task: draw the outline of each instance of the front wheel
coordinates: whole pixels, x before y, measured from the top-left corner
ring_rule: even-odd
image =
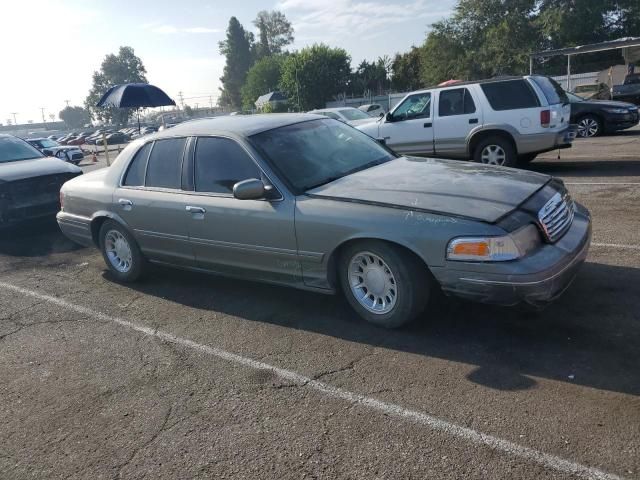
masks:
[[[512,143],[508,140],[499,136],[493,136],[480,141],[474,151],[474,162],[481,163],[488,165],[515,167],[517,163],[517,158],[515,149]]]
[[[381,241],[363,241],[349,246],[341,253],[339,269],[340,281],[344,295],[351,306],[360,316],[369,322],[385,328],[396,328],[408,323],[417,317],[424,309],[429,299],[432,283],[424,265],[420,261],[401,249]]]
[[[101,226],[99,234],[99,244],[104,260],[112,275],[121,282],[132,282],[138,279],[142,275],[145,264],[145,260],[135,240],[132,236],[126,229],[116,222],[112,220],[106,220]]]

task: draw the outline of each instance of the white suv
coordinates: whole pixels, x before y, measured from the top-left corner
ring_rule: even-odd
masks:
[[[445,87],[422,90],[410,93],[388,114],[376,122],[357,126],[360,130],[381,141],[400,154],[470,159],[487,164],[512,166],[533,160],[538,153],[560,148],[569,148],[575,136],[575,129],[569,127],[570,104],[564,90],[552,79],[542,76],[526,76],[493,79],[485,81],[458,83]]]

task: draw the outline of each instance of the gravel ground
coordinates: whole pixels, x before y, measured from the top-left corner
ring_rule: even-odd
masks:
[[[442,299],[414,325],[392,333],[365,324],[352,313],[341,298],[154,267],[144,282],[122,286],[109,277],[97,250],[78,247],[64,238],[51,222],[1,233],[0,253],[0,479],[63,478],[94,479],[256,478],[471,479],[640,478],[640,128],[620,135],[577,141],[572,150],[546,154],[529,167],[564,178],[574,197],[592,211],[594,223],[593,245],[587,262],[567,293],[541,314]],[[84,161],[87,170],[103,166],[103,158],[96,165]]]

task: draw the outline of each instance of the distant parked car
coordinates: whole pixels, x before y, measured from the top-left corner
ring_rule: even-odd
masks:
[[[56,158],[46,157],[42,152],[25,141],[14,136],[0,134],[0,228],[42,217],[54,217],[59,208],[59,197],[60,187],[68,180],[82,174],[82,170],[76,166],[60,161]]]
[[[595,83],[591,84],[588,84],[576,86],[571,93],[573,93],[578,96],[586,100],[594,99],[607,100],[611,99],[611,92],[609,88],[606,84],[602,83]]]
[[[640,73],[634,73],[626,76],[623,84],[613,86],[612,93],[612,99],[615,100],[629,102],[640,106]]]
[[[559,148],[570,148],[575,132],[569,126],[570,105],[564,90],[552,78],[542,76],[500,78],[464,83],[456,83],[450,86],[423,90],[410,93],[390,112],[378,121],[356,127],[401,154],[442,157],[470,160],[480,163],[513,167],[533,160],[537,154]]]
[[[385,109],[379,104],[366,104],[361,106],[357,108],[372,117],[377,117],[384,116],[386,113]]]
[[[399,156],[361,132],[341,122],[315,115],[295,114],[263,114],[192,121],[130,144],[110,168],[91,172],[62,186],[63,208],[56,217],[63,233],[76,242],[99,248],[112,277],[124,282],[136,281],[150,261],[329,293],[341,291],[355,311],[368,322],[391,329],[413,320],[425,309],[431,292],[440,289],[451,295],[482,302],[514,305],[523,302],[539,305],[555,300],[569,286],[588,253],[592,226],[587,209],[572,200],[562,181],[535,172],[452,161]]]
[[[578,128],[577,133],[579,137],[594,137],[602,134],[615,132],[633,127],[639,123],[639,114],[638,107],[632,103],[602,100],[585,100],[574,94],[567,93],[571,106],[571,123],[576,123]]]
[[[340,107],[338,108],[329,108],[313,110],[307,113],[319,114],[355,126],[373,122],[376,119],[358,109],[351,107]]]
[[[64,146],[55,141],[45,138],[36,138],[32,139],[26,139],[27,142],[48,156],[52,156],[76,165],[80,163],[84,157],[84,154],[81,149],[76,146]]]

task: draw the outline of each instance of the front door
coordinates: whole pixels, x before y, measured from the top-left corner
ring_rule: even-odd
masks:
[[[269,198],[257,200],[238,200],[233,195],[233,186],[239,181],[255,178],[268,182],[266,177],[245,148],[233,139],[218,137],[199,137],[196,142],[193,158],[194,185],[190,200],[189,233],[198,266],[218,272],[239,275],[248,275],[253,278],[286,283],[301,281],[301,268],[298,259],[294,225],[294,199],[285,197],[273,190]]]
[[[142,251],[148,258],[192,267],[194,258],[193,250],[188,239],[188,217],[184,209],[190,197],[181,191],[181,174],[183,154],[186,140],[181,138],[154,141],[147,144],[140,149],[130,164],[121,186],[115,190],[113,198],[114,210],[130,227]]]
[[[440,90],[437,95],[437,108],[435,108],[434,132],[435,138],[435,153],[439,156],[446,156],[463,158],[467,157],[467,139],[471,130],[483,124],[482,111],[477,110],[475,102],[469,89],[464,87]]]
[[[432,118],[432,92],[422,92],[408,96],[395,108],[390,119],[386,119],[380,126],[379,137],[385,140],[386,144],[399,154],[410,155],[429,155],[433,153],[433,142],[434,138]]]

